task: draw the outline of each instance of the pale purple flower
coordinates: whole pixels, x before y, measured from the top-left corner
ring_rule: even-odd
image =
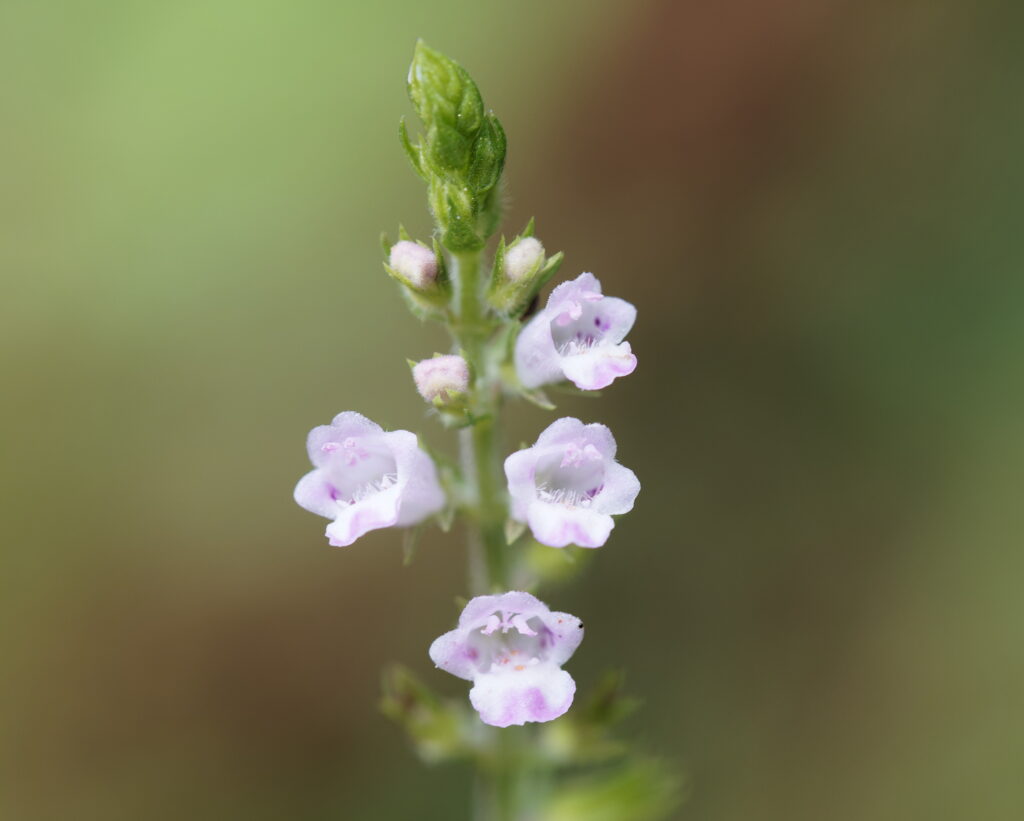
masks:
[[[405,240],[396,243],[390,248],[389,263],[390,267],[408,282],[415,287],[422,290],[430,287],[436,280],[438,273],[438,265],[436,256],[431,250],[413,241]]]
[[[629,512],[640,489],[639,481],[633,472],[615,461],[616,443],[609,429],[601,424],[584,424],[578,419],[567,417],[554,421],[539,437],[533,446],[510,455],[504,462],[513,519],[527,523],[536,541],[552,547],[564,547],[573,543],[582,547],[599,547],[605,544],[614,525],[612,516]]]
[[[315,468],[298,482],[294,494],[296,502],[305,509],[333,520],[325,531],[331,546],[347,546],[370,530],[393,526],[412,525],[439,511],[444,505],[445,499],[432,459],[418,446],[416,434],[402,430],[386,432],[378,425],[358,413],[347,411],[336,415],[331,424],[315,427],[307,438],[307,450]]]
[[[560,668],[572,655],[583,638],[583,623],[568,613],[554,612],[528,592],[508,592],[500,595],[477,596],[466,605],[459,619],[458,627],[435,640],[429,650],[430,659],[440,668],[456,676],[474,682],[468,697],[484,723],[498,727],[553,720],[569,710],[576,688],[574,679]]]
[[[415,384],[421,396],[430,403],[436,400],[447,401],[456,395],[466,393],[469,385],[469,368],[465,359],[457,355],[441,355],[415,363],[412,370]]]
[[[562,283],[553,290],[545,307],[521,331],[515,346],[515,364],[520,381],[527,389],[567,379],[583,390],[595,390],[607,387],[615,378],[632,373],[637,364],[629,343],[622,341],[633,325],[636,317],[636,307],[622,299],[602,296],[600,283],[591,273],[583,273],[574,280]]]

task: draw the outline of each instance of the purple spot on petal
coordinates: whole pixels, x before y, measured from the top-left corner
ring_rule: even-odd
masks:
[[[529,710],[536,716],[544,714],[548,708],[542,692],[539,688],[534,687],[529,689],[525,695],[525,699]]]

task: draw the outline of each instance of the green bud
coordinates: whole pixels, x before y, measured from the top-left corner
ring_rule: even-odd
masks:
[[[435,121],[444,121],[470,135],[475,134],[484,119],[484,106],[479,90],[467,72],[457,63],[441,53],[432,49],[421,40],[416,45],[408,77],[408,93],[420,117],[428,127]]]
[[[506,154],[506,138],[497,117],[485,111],[479,90],[466,71],[454,61],[419,41],[416,47],[408,78],[409,96],[423,123],[424,131],[416,145],[412,143],[404,123],[400,123],[400,141],[416,172],[428,182],[430,208],[441,231],[442,244],[452,252],[477,251],[496,229],[500,213],[500,197],[497,193]]]

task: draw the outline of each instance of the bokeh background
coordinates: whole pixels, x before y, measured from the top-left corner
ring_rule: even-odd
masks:
[[[640,309],[632,339],[641,366],[598,400],[565,399],[559,411],[610,424],[645,490],[579,584],[558,593],[557,604],[588,622],[588,638],[569,670],[587,688],[607,667],[622,667],[644,705],[625,732],[687,773],[690,797],[679,819],[784,821],[1024,818],[1024,521],[1023,18],[1018,3],[919,2],[518,0],[514,3],[183,0],[174,3],[5,1],[0,7],[0,415],[3,603],[0,708],[0,819],[15,821],[154,819],[465,819],[469,774],[460,767],[423,768],[376,706],[379,668],[402,660],[447,694],[465,685],[432,669],[425,648],[455,617],[453,597],[465,592],[462,542],[432,533],[408,569],[396,533],[376,532],[345,551],[326,547],[321,521],[292,503],[306,430],[348,407],[450,447],[412,390],[405,361],[444,348],[444,336],[410,318],[380,266],[378,234],[403,222],[416,235],[430,231],[423,194],[396,141],[406,68],[417,36],[458,58],[472,73],[509,132],[508,231],[535,215],[546,247],[567,252],[566,274],[590,270]],[[520,404],[507,443],[533,439],[550,417]]]

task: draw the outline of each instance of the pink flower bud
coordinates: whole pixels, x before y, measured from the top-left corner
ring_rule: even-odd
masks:
[[[390,267],[413,286],[420,289],[427,289],[435,282],[438,272],[437,259],[431,250],[411,241],[404,240],[398,242],[391,247],[389,262]]]
[[[514,283],[519,282],[539,270],[545,259],[545,252],[542,243],[534,237],[523,237],[506,250],[503,262],[505,278]]]
[[[417,390],[426,401],[432,402],[436,400],[447,401],[455,395],[466,393],[469,385],[469,368],[465,359],[457,355],[436,356],[419,362],[413,367],[413,376]]]

